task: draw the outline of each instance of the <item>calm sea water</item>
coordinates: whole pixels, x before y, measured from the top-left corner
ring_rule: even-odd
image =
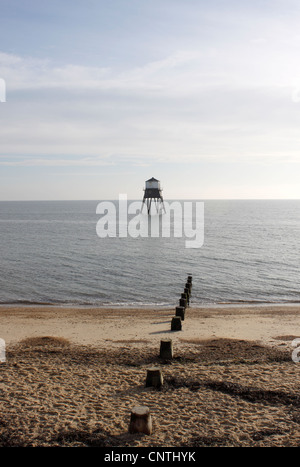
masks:
[[[193,273],[193,305],[243,302],[284,303],[300,302],[300,270],[299,266],[300,246],[300,200],[276,201],[210,201],[204,201],[205,217],[204,246],[198,249],[185,249],[185,238],[130,238],[99,238],[96,233],[96,226],[100,216],[95,212],[99,201],[0,202],[0,303],[49,303],[85,305],[145,305],[158,304],[162,306],[177,305],[188,273]]]

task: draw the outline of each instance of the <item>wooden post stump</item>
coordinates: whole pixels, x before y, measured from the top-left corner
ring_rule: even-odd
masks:
[[[189,295],[191,295],[192,291],[192,284],[190,283],[186,283],[185,286],[186,289],[187,287],[189,291]]]
[[[189,305],[190,296],[190,292],[188,288],[184,288],[184,292],[187,296],[187,304]]]
[[[188,294],[184,292],[185,293],[181,293],[181,299],[185,299],[186,301],[186,305],[187,307],[189,302],[188,295]]]
[[[182,328],[181,317],[179,316],[175,316],[172,318],[171,325],[171,330],[174,331],[181,330]]]
[[[182,307],[186,308],[187,304],[187,300],[182,298],[180,298],[179,301],[179,306]]]
[[[147,370],[146,384],[146,387],[150,387],[152,386],[158,388],[162,386],[163,382],[163,378],[161,369],[156,367],[153,367]]]
[[[152,419],[149,408],[145,406],[137,406],[132,409],[131,413],[131,417],[129,427],[129,433],[143,433],[149,435],[151,435],[152,431]]]
[[[166,339],[168,340],[161,340],[160,345],[160,357],[164,359],[172,359],[173,357],[173,344],[171,339]]]
[[[178,316],[180,316],[182,321],[184,320],[185,316],[185,308],[183,307],[176,307],[175,311],[175,315]]]
[[[187,282],[192,283],[192,275],[188,275],[187,280]]]

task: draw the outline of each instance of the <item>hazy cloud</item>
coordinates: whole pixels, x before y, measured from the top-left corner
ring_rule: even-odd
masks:
[[[6,82],[6,103],[0,103],[1,169],[5,175],[34,173],[34,167],[48,175],[56,169],[65,174],[73,167],[76,173],[92,173],[91,167],[104,178],[102,187],[110,187],[104,173],[124,173],[125,168],[135,173],[144,167],[156,166],[167,172],[185,170],[189,164],[194,164],[206,173],[206,180],[217,180],[216,173],[228,167],[231,176],[248,178],[249,166],[281,171],[285,163],[298,166],[300,159],[299,131],[300,73],[300,35],[298,31],[299,9],[294,1],[239,2],[201,1],[131,2],[127,9],[120,0],[116,9],[108,2],[91,2],[89,10],[78,2],[68,17],[66,3],[55,1],[44,10],[39,3],[32,0],[25,11],[18,7],[13,14],[8,2],[3,12],[8,26],[1,32],[0,77]],[[196,180],[191,193],[198,191]],[[94,181],[95,193],[99,185]],[[5,47],[5,36],[10,38]]]

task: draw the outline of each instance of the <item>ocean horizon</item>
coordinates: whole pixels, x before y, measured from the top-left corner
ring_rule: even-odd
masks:
[[[0,213],[1,261],[0,266],[0,305],[30,304],[72,306],[172,306],[177,304],[188,274],[193,274],[192,306],[248,304],[287,304],[300,303],[299,248],[298,244],[300,229],[300,200],[205,200],[165,200],[169,202],[200,201],[204,203],[204,242],[201,248],[185,248],[185,238],[172,235],[168,238],[158,237],[99,238],[96,229],[100,216],[96,211],[101,200],[39,201],[0,201]],[[118,208],[118,200],[110,200],[114,205]]]

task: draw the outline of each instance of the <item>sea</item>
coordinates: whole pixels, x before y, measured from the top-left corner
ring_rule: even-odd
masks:
[[[99,236],[99,221],[104,220],[104,214],[99,214],[99,204],[103,200],[85,201],[14,201],[0,202],[0,304],[7,305],[53,304],[61,306],[113,306],[124,307],[159,306],[164,307],[177,306],[188,275],[193,275],[191,306],[216,306],[258,304],[287,304],[300,303],[300,200],[193,200],[188,202],[203,205],[203,245],[198,248],[187,248],[184,233],[179,237],[171,230],[169,236],[110,235],[107,221],[107,235]],[[118,209],[118,200],[109,202]],[[180,205],[184,206],[184,200],[177,200]],[[175,225],[175,217],[170,221]]]

